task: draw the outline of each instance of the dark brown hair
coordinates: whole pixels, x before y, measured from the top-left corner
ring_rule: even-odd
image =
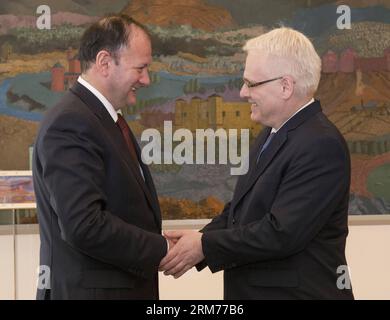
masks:
[[[79,55],[81,66],[81,71],[84,72],[90,68],[91,64],[95,62],[98,52],[102,50],[106,50],[112,54],[117,64],[117,52],[122,46],[131,45],[128,41],[130,34],[130,25],[134,25],[144,31],[146,35],[150,38],[149,32],[147,31],[146,27],[136,21],[129,16],[124,14],[111,14],[106,16],[94,23],[84,31],[80,42]]]

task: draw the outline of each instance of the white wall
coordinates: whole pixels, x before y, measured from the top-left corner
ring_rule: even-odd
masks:
[[[351,273],[353,287],[356,299],[390,299],[390,225],[354,225],[350,227],[350,232],[347,243],[347,257]],[[222,272],[211,274],[208,268],[199,273],[193,269],[179,279],[168,277],[160,274],[160,299],[223,299]],[[16,235],[16,260],[17,264],[16,285],[17,299],[34,299],[39,250],[39,235]],[[0,236],[0,299],[13,299],[13,243],[12,236]]]
[[[16,237],[16,285],[16,293],[17,299],[27,300],[30,299],[35,299],[36,290],[39,261],[39,254],[40,240],[38,234],[21,234]]]
[[[14,299],[14,244],[12,235],[0,235],[0,300],[7,300]]]
[[[383,299],[390,300],[390,225],[370,225],[368,226],[351,226],[346,249],[347,260],[350,268],[353,290],[356,298],[361,299]]]

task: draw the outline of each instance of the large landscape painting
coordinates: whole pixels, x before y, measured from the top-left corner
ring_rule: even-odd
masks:
[[[40,0],[1,0],[0,5],[0,170],[29,170],[31,151],[40,121],[46,111],[52,107],[76,80],[80,73],[80,63],[77,55],[78,41],[84,29],[91,23],[109,12],[124,12],[149,27],[153,44],[153,62],[150,68],[151,86],[140,90],[137,104],[122,111],[142,146],[147,142],[141,140],[142,133],[149,128],[156,128],[163,135],[164,121],[172,121],[174,128],[187,128],[192,131],[199,128],[249,129],[251,142],[262,128],[250,122],[250,106],[239,98],[245,57],[242,47],[248,39],[281,25],[292,27],[301,31],[311,38],[322,60],[322,76],[316,98],[320,99],[325,113],[344,135],[351,153],[352,169],[350,215],[390,214],[390,1],[347,0],[343,1],[299,0],[295,1],[275,0],[123,0],[48,0],[44,2],[50,9],[51,29],[39,29],[37,8],[42,4]],[[238,176],[231,175],[230,164],[184,164],[170,163],[150,165],[158,191],[164,219],[186,219],[209,218],[220,212],[225,202],[230,201]],[[340,28],[336,21],[348,11],[338,11],[339,5],[346,5],[350,10],[350,27]]]

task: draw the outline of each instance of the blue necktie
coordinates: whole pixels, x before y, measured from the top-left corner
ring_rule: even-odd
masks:
[[[257,157],[256,163],[258,163],[260,158],[260,157],[265,150],[267,148],[275,134],[275,132],[274,132],[270,134],[265,142],[262,147]]]

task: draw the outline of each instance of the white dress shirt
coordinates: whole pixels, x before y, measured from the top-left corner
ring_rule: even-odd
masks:
[[[103,94],[94,87],[84,79],[80,76],[79,76],[77,81],[85,87],[95,95],[101,102],[107,110],[116,124],[116,121],[117,123],[118,117],[117,113],[112,105],[103,95]]]

